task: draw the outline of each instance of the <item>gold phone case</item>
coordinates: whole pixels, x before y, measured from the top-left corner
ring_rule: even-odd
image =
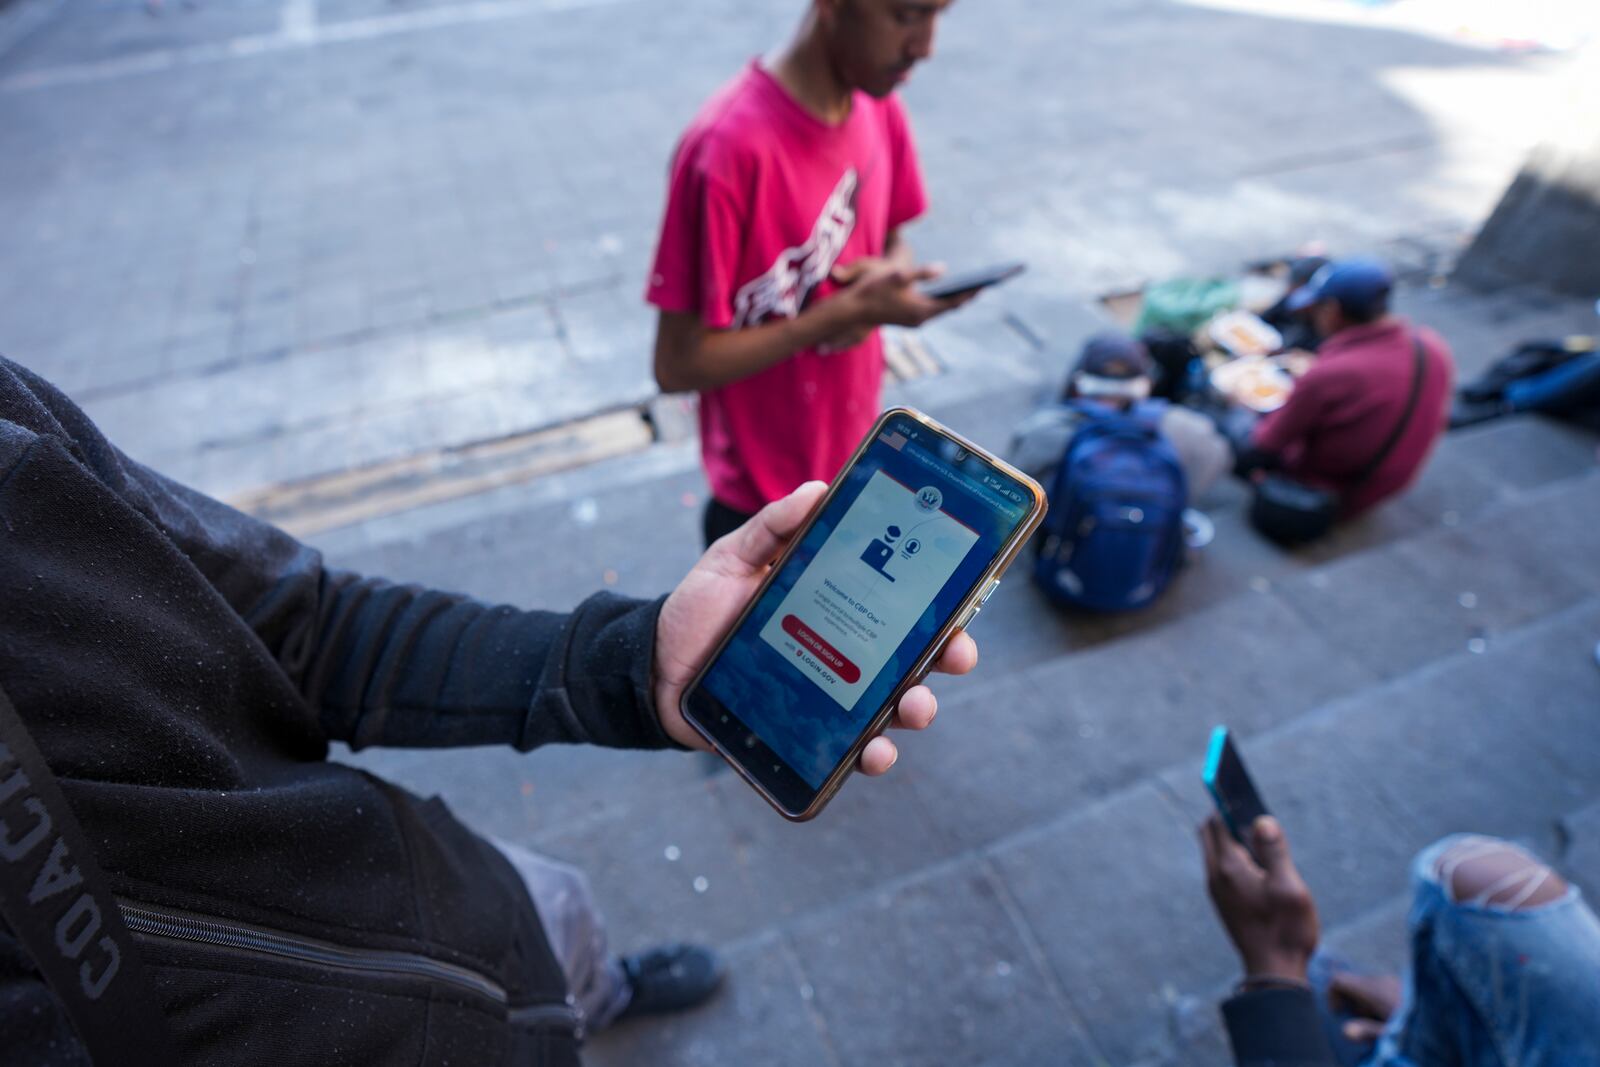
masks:
[[[865,745],[884,730],[904,694],[924,679],[952,635],[972,622],[1005,573],[1044,518],[1047,508],[1046,495],[1037,482],[991,453],[913,408],[895,407],[884,411],[774,564],[761,585],[684,692],[679,708],[685,719],[781,816],[796,823],[815,819],[855,769]],[[688,700],[759,602],[817,518],[831,502],[845,480],[843,476],[857,464],[888,423],[895,416],[908,417],[991,464],[1023,485],[1034,497],[1028,514],[993,560],[968,595],[941,628],[908,675],[901,680],[804,811],[790,812],[732,753],[689,715]]]

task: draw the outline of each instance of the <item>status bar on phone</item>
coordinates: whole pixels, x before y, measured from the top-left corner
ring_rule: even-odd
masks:
[[[954,468],[949,463],[929,454],[922,448],[902,449],[903,454],[910,456],[918,463],[940,474],[958,488],[985,505],[1009,518],[1014,517],[1016,508],[1024,503],[1020,494],[1006,488],[1004,483],[986,472],[982,474],[983,488],[988,492],[981,492],[972,484],[974,480],[968,472]],[[1006,498],[1005,502],[994,498],[1001,495]]]

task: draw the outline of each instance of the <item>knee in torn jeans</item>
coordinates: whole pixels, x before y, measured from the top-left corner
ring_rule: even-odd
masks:
[[[1429,874],[1453,903],[1508,913],[1528,910],[1565,898],[1568,885],[1554,870],[1516,844],[1492,837],[1463,835],[1444,841],[1433,855]]]

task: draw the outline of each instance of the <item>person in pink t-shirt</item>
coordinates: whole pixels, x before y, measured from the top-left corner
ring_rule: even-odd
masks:
[[[698,390],[702,455],[712,494],[704,521],[708,544],[809,479],[832,480],[878,414],[883,362],[879,325],[917,326],[965,301],[930,299],[916,287],[940,271],[915,265],[900,228],[924,212],[926,200],[909,122],[895,90],[932,51],[936,24],[952,0],[813,0],[795,37],[774,55],[753,62],[705,104],[682,137],[672,165],[668,199],[646,299],[660,310],[654,359],[657,382],[666,392]]]

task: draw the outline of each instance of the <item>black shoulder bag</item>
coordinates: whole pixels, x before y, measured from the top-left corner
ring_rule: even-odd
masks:
[[[96,1067],[169,1067],[177,1062],[166,1021],[112,893],[88,843],[46,763],[4,691],[0,689],[0,914],[59,1000]]]
[[[1327,534],[1338,519],[1342,504],[1342,494],[1304,483],[1279,472],[1269,472],[1256,483],[1250,514],[1251,523],[1261,534],[1277,544],[1289,547],[1305,544]],[[1413,337],[1414,366],[1409,396],[1400,420],[1376,454],[1348,485],[1349,490],[1362,486],[1373,476],[1392,452],[1408,427],[1418,402],[1425,374],[1425,354],[1420,338]]]

